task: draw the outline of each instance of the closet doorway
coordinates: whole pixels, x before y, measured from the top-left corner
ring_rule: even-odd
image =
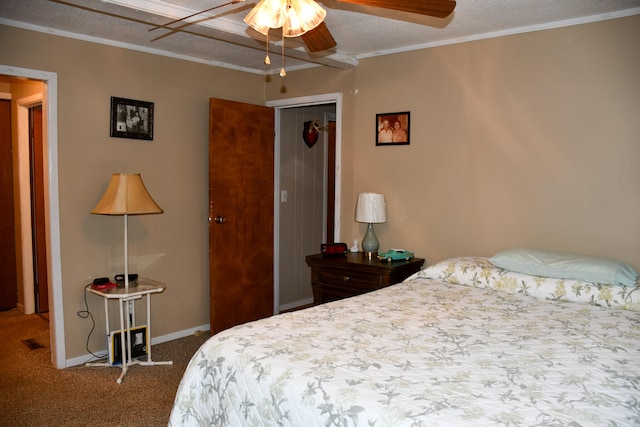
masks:
[[[313,302],[309,268],[306,264],[305,256],[319,252],[322,243],[332,242],[340,236],[340,204],[341,100],[341,94],[328,94],[269,102],[276,110],[275,122],[276,126],[274,203],[275,223],[274,243],[275,249],[274,282],[275,313],[305,306]],[[302,137],[306,122],[314,122],[320,130],[316,144],[307,144]]]

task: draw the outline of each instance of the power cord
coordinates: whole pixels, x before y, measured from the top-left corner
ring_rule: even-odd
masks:
[[[94,318],[92,314],[89,310],[87,298],[87,294],[86,290],[92,284],[87,284],[84,289],[84,293],[85,310],[78,311],[77,315],[82,318],[85,319],[89,318],[92,322],[92,326],[87,337],[86,348],[87,352],[91,354],[95,359],[103,359],[107,357],[106,355],[97,355],[90,350],[89,345],[90,338],[95,328],[95,322]]]

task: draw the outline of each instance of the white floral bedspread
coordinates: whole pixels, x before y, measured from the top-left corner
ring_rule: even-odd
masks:
[[[171,426],[373,426],[640,426],[640,312],[612,308],[606,304],[565,302],[493,289],[499,276],[478,286],[466,286],[420,277],[365,295],[241,325],[218,334],[207,341],[193,357],[178,390],[170,421]],[[468,257],[452,270],[471,263],[481,267],[486,260]],[[448,267],[444,264],[416,276],[432,275]]]

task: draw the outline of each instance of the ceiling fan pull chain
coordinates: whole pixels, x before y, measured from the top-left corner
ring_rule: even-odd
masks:
[[[264,60],[264,64],[266,65],[270,65],[271,63],[269,56],[269,34],[267,31],[266,38],[266,55]]]
[[[283,78],[286,76],[286,72],[284,66],[284,61],[285,61],[284,57],[285,47],[285,43],[284,28],[283,26],[282,39],[282,55],[281,53],[282,61],[282,66],[280,72],[280,77],[284,77]]]

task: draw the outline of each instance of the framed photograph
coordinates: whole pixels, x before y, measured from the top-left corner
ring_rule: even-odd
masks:
[[[410,112],[397,112],[395,113],[390,113],[376,114],[376,145],[410,145]]]
[[[121,98],[115,97],[111,97],[111,115],[110,136],[113,137],[149,140],[153,140],[154,107],[154,103]]]
[[[142,326],[132,327],[130,333],[132,343],[129,345],[131,357],[133,359],[145,356],[147,355],[148,332],[146,324]],[[120,364],[122,363],[122,330],[118,330],[109,332],[109,347],[108,351],[109,363],[113,365]],[[128,343],[126,331],[125,332],[125,350]]]

